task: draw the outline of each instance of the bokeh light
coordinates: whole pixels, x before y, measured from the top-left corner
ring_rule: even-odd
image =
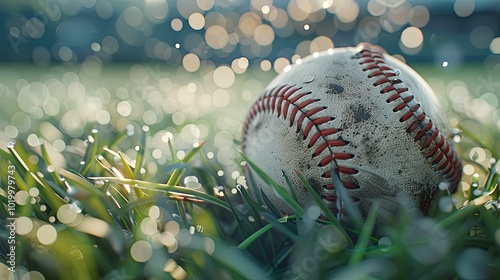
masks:
[[[86,137],[93,127],[104,133],[127,131],[132,140],[122,142],[120,149],[134,159],[134,143],[143,127],[147,126],[146,152],[149,162],[145,168],[148,178],[161,177],[163,167],[175,158],[184,158],[187,150],[206,140],[204,148],[208,161],[221,165],[219,176],[228,176],[233,184],[244,177],[233,172],[240,170],[238,144],[247,109],[275,76],[302,62],[306,56],[337,47],[353,46],[364,41],[380,45],[399,59],[408,63],[425,77],[438,94],[453,126],[461,126],[484,136],[491,150],[483,148],[462,137],[458,143],[462,157],[474,163],[464,165],[465,181],[478,171],[474,164],[488,165],[491,157],[500,149],[499,77],[500,73],[500,12],[496,1],[457,0],[446,3],[439,1],[374,0],[273,1],[269,0],[234,1],[194,0],[180,1],[147,0],[140,2],[86,1],[76,4],[71,1],[54,1],[50,14],[40,8],[36,1],[21,3],[14,1],[0,3],[0,16],[5,40],[0,40],[0,96],[2,103],[0,114],[0,146],[4,149],[9,141],[16,139],[37,150],[44,144],[55,164],[78,169],[80,160],[75,157],[86,148]],[[54,219],[71,226],[85,222],[80,214],[69,208],[54,215]],[[16,201],[25,206],[38,197],[35,193],[19,192]],[[50,229],[46,228],[40,235],[43,241],[50,244]],[[186,183],[189,188],[198,189],[199,185],[193,181]],[[153,233],[152,227],[145,225],[146,232]],[[173,145],[175,152],[169,150],[167,142]],[[32,161],[37,164],[39,157],[33,156]],[[475,128],[479,122],[485,129]]]

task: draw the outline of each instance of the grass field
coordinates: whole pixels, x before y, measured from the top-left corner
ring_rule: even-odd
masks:
[[[183,70],[154,64],[141,65],[79,66],[49,66],[41,69],[28,65],[0,65],[0,149],[1,217],[0,278],[13,279],[404,279],[489,279],[500,273],[500,212],[498,200],[498,175],[496,167],[500,149],[499,68],[487,71],[480,65],[472,65],[459,69],[414,65],[439,95],[451,123],[462,132],[456,136],[456,145],[465,165],[463,181],[458,192],[451,197],[444,189],[436,200],[430,215],[425,218],[405,207],[396,221],[374,232],[374,214],[356,227],[343,227],[331,216],[329,221],[317,221],[315,217],[320,208],[297,209],[295,215],[280,217],[270,204],[264,208],[251,198],[245,188],[242,165],[244,160],[239,151],[240,130],[248,107],[276,73],[251,68],[235,78],[230,85],[217,83],[210,64],[194,74]],[[14,237],[9,226],[12,217],[17,217]],[[13,244],[15,265],[11,265]],[[15,266],[15,276],[8,270]]]

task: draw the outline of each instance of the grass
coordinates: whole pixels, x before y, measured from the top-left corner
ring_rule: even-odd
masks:
[[[217,168],[205,158],[203,142],[186,152],[182,161],[173,157],[164,167],[166,178],[164,182],[149,181],[145,167],[146,136],[139,137],[135,158],[131,159],[120,151],[120,143],[128,138],[124,133],[106,137],[96,130],[89,135],[79,169],[66,169],[54,165],[43,144],[33,149],[21,142],[0,152],[2,186],[0,214],[2,223],[0,252],[2,263],[7,264],[9,250],[7,221],[9,200],[7,182],[8,170],[15,169],[17,227],[16,244],[16,275],[20,280],[24,274],[33,277],[41,274],[47,279],[321,279],[328,278],[351,279],[456,279],[491,278],[500,272],[500,216],[498,198],[498,175],[495,164],[484,169],[489,173],[483,185],[471,183],[472,189],[461,194],[469,203],[465,206],[448,212],[436,205],[430,216],[424,217],[404,206],[397,220],[374,231],[377,203],[364,222],[353,209],[349,214],[355,221],[351,227],[340,225],[335,217],[327,213],[329,220],[316,220],[321,210],[326,209],[299,172],[288,176],[299,176],[319,205],[304,209],[297,202],[294,195],[286,192],[248,159],[247,163],[295,209],[295,215],[281,217],[269,203],[255,201],[243,186],[228,186],[216,173]],[[444,189],[435,203],[452,199]],[[3,279],[9,277],[7,266],[3,264],[0,270]],[[197,177],[196,189],[186,182]]]
[[[0,149],[0,260],[0,279],[148,279],[462,279],[479,279],[492,278],[500,272],[500,223],[497,162],[485,163],[489,157],[500,159],[496,125],[480,123],[465,113],[450,113],[451,119],[460,120],[463,138],[459,148],[466,164],[474,167],[479,176],[464,176],[463,188],[451,197],[446,190],[441,191],[429,215],[424,217],[404,206],[397,220],[374,230],[375,205],[372,214],[364,221],[357,217],[356,208],[347,208],[353,224],[349,226],[339,224],[334,215],[327,212],[328,221],[316,218],[326,208],[316,196],[318,204],[305,209],[298,204],[293,192],[288,194],[261,171],[256,172],[283,196],[295,213],[282,217],[266,197],[257,200],[230,175],[232,171],[242,173],[239,157],[234,165],[240,168],[220,175],[221,165],[206,155],[215,151],[215,137],[200,137],[208,141],[188,149],[177,142],[154,141],[153,132],[170,127],[175,139],[182,139],[182,129],[165,120],[150,125],[150,132],[140,132],[142,114],[127,116],[127,123],[135,123],[135,133],[114,131],[123,122],[114,110],[116,103],[106,104],[102,105],[113,115],[109,125],[97,126],[99,130],[92,130],[92,119],[85,124],[83,136],[68,135],[58,124],[66,112],[62,110],[50,119],[32,120],[33,131],[19,131],[18,143],[14,147]],[[87,77],[80,73],[80,82],[85,85],[89,96],[95,97],[102,86],[112,93],[122,87],[132,89],[146,81],[156,88],[160,88],[159,82],[146,75],[130,80],[130,71],[125,67],[106,69],[101,77]],[[235,136],[240,124],[233,115],[235,111],[245,111],[247,103],[235,94],[226,113],[213,112],[206,108],[199,108],[200,119],[189,121],[209,127],[214,135],[220,131],[210,124],[219,122]],[[16,83],[20,78],[4,68],[2,82],[11,90],[1,93],[6,100],[0,111],[4,127],[21,108],[9,105],[18,103]],[[66,143],[65,149],[55,156],[53,144],[37,146],[27,142],[28,135],[44,133],[36,128],[49,122],[62,131],[60,138]],[[13,182],[16,188],[16,278],[9,274],[9,187]],[[456,79],[464,80],[473,89],[479,89],[476,68],[472,68],[459,77],[453,72],[426,72],[429,77],[444,77],[435,83],[436,89]],[[42,81],[51,86],[52,79],[65,81],[66,68],[29,72],[30,66],[18,70],[27,81]],[[266,84],[270,74],[253,72],[236,82],[234,93],[246,90],[245,79]],[[149,108],[142,95],[142,91],[131,92],[130,99],[145,108]],[[183,85],[200,78],[181,74],[171,79]],[[167,158],[160,161],[151,157],[153,149],[160,149]],[[484,150],[486,156],[473,153],[476,146]],[[301,176],[300,170],[295,174],[284,174],[285,178]],[[58,165],[62,154],[67,164]],[[447,111],[454,111],[455,107],[448,103]],[[232,115],[219,120],[221,114]],[[110,101],[118,98],[110,93]],[[304,179],[304,188],[311,189]],[[248,159],[247,164],[258,170]]]

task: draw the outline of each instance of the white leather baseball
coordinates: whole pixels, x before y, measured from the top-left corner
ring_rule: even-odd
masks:
[[[294,172],[298,170],[305,177],[332,212],[340,216],[344,211],[337,208],[337,193],[331,179],[330,169],[335,170],[361,213],[365,218],[374,200],[380,200],[380,216],[398,212],[398,193],[406,194],[414,205],[426,213],[441,181],[448,182],[450,191],[455,192],[461,177],[462,164],[447,138],[452,132],[430,86],[413,70],[405,64],[385,53],[381,48],[365,43],[353,48],[338,48],[309,57],[276,77],[249,110],[243,129],[242,149],[245,154],[279,184],[288,189],[283,173],[287,174],[300,204],[306,206],[313,202],[312,198]],[[256,184],[248,186],[258,195],[261,189],[282,214],[293,213],[292,209],[248,167],[246,176],[252,176]]]

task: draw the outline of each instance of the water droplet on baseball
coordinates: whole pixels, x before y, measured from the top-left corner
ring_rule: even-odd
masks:
[[[398,77],[401,73],[401,70],[399,69],[395,69],[394,72]]]
[[[378,246],[381,251],[387,252],[390,248],[392,244],[392,242],[390,238],[386,237],[383,237],[379,239]]]
[[[314,81],[315,78],[311,76],[306,76],[303,80],[304,83],[312,83],[310,82]]]

